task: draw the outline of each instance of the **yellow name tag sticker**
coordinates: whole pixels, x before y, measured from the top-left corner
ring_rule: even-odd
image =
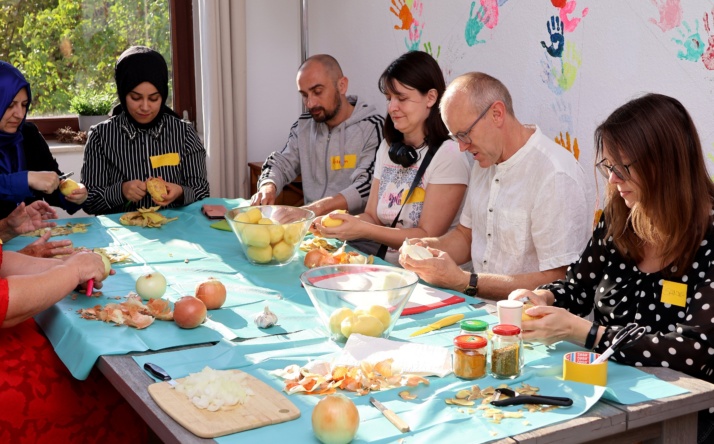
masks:
[[[683,283],[680,283],[664,280],[661,296],[661,302],[682,307],[686,307],[687,285]]]
[[[340,170],[342,169],[342,165],[340,156],[332,156],[331,159],[331,169],[334,170]]]
[[[180,161],[180,155],[177,153],[168,153],[163,155],[153,156],[150,157],[151,164],[154,169],[165,166],[175,166],[179,165]]]
[[[349,154],[344,156],[344,163],[343,167],[346,169],[352,169],[356,168],[357,160],[357,155],[355,154]]]

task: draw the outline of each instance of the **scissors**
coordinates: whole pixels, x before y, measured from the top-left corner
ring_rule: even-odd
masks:
[[[629,323],[617,332],[610,347],[592,363],[594,364],[598,364],[605,361],[616,352],[622,350],[631,346],[645,334],[647,328],[639,326],[637,323]]]

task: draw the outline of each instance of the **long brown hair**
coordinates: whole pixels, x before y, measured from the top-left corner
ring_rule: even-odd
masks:
[[[712,206],[714,202],[714,186],[707,172],[697,130],[688,112],[680,102],[673,98],[658,94],[649,94],[630,101],[614,111],[595,131],[595,143],[598,160],[603,158],[603,147],[607,147],[611,164],[621,164],[624,157],[631,162],[629,168],[635,177],[631,178],[640,190],[640,199],[631,209],[626,206],[615,185],[608,183],[606,190],[605,218],[608,230],[619,253],[637,263],[643,259],[645,244],[655,245],[664,262],[672,258],[671,269],[665,270],[666,263],[661,263],[663,275],[681,276],[690,265],[711,223]]]

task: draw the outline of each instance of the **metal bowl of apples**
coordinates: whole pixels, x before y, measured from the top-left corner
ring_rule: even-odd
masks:
[[[225,218],[238,239],[240,245],[248,261],[253,264],[262,265],[284,265],[290,263],[297,255],[301,243],[315,217],[314,212],[298,207],[279,205],[255,206],[234,208],[226,213]]]
[[[310,299],[317,311],[323,327],[329,337],[333,340],[340,342],[346,341],[352,333],[358,333],[367,336],[387,338],[390,334],[416,286],[418,279],[416,273],[400,268],[382,265],[343,264],[317,267],[302,273],[300,279]]]

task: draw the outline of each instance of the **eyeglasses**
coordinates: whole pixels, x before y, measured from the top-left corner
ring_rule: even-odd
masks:
[[[449,137],[453,140],[457,142],[461,142],[467,145],[472,144],[472,140],[469,135],[469,134],[477,123],[484,117],[491,107],[495,102],[489,105],[477,118],[466,131],[462,132],[458,132],[454,134],[449,133]]]
[[[604,159],[599,162],[596,165],[597,168],[604,177],[609,180],[610,174],[616,174],[614,175],[623,181],[627,181],[631,179],[630,166],[637,161],[634,161],[629,164],[625,165],[610,165],[605,163],[608,159]]]

